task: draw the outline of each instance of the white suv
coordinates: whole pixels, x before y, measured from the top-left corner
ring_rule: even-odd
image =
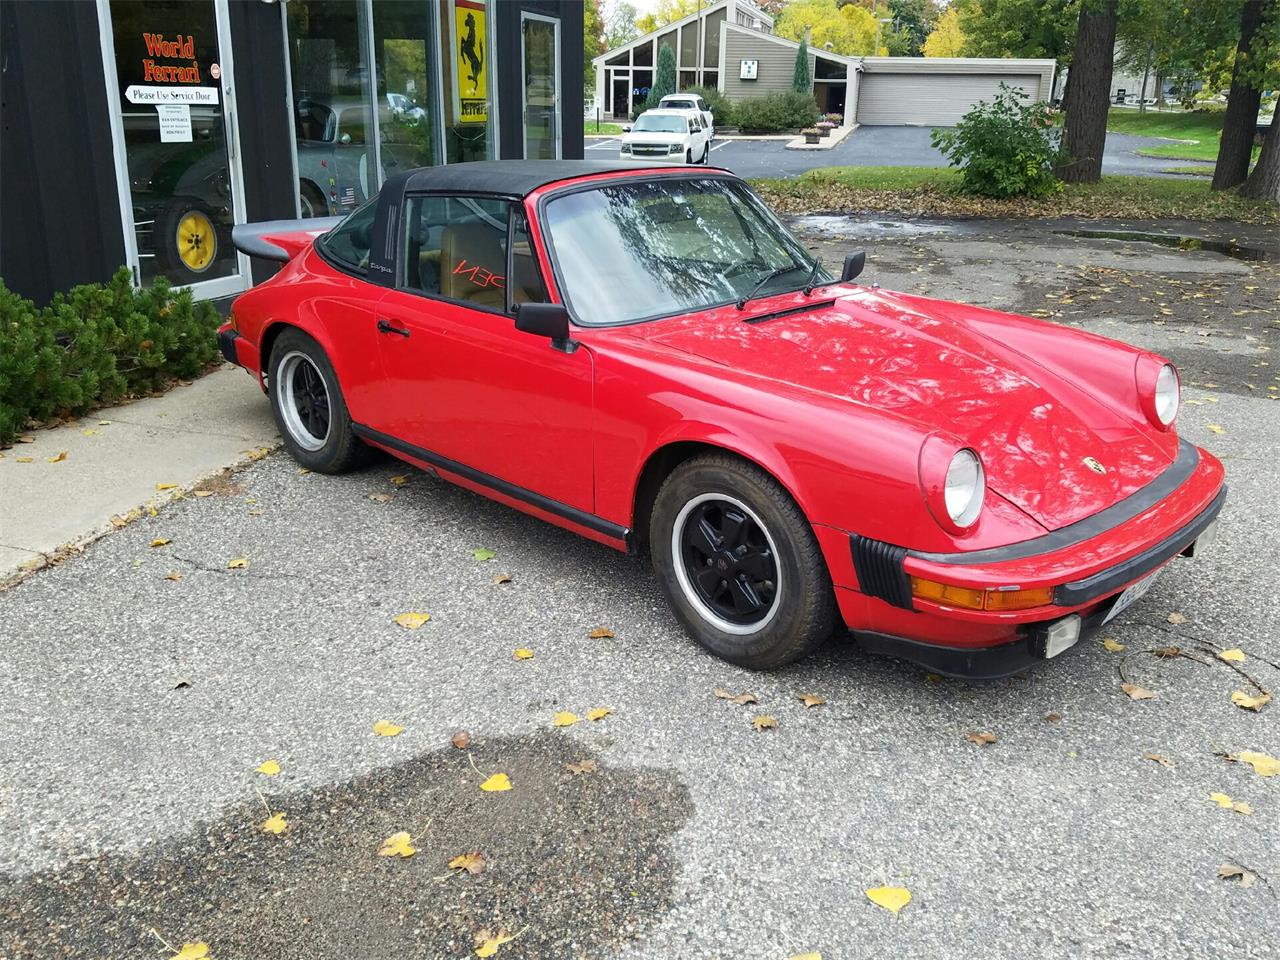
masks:
[[[632,126],[625,126],[620,147],[620,158],[667,160],[672,162],[707,163],[710,151],[710,136],[699,115],[685,111],[657,109],[643,112]]]
[[[669,94],[661,98],[658,109],[667,110],[678,110],[688,112],[696,112],[701,118],[710,138],[714,140],[714,117],[701,96],[685,93]]]

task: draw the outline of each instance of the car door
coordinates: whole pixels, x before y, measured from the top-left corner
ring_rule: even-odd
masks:
[[[593,509],[592,432],[592,357],[586,348],[567,352],[554,348],[549,340],[515,330],[513,305],[546,298],[541,272],[529,242],[523,207],[519,202],[494,197],[434,194],[408,197],[398,256],[399,283],[378,306],[378,338],[388,407],[381,429],[433,456],[461,464],[490,478],[588,512]]]

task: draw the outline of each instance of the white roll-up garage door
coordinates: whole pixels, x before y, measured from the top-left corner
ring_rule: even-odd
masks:
[[[999,90],[1000,82],[1024,90],[1033,99],[1037,97],[1041,79],[1035,75],[962,74],[936,74],[864,72],[860,78],[856,119],[859,124],[878,125],[953,125],[978,101],[991,99]]]

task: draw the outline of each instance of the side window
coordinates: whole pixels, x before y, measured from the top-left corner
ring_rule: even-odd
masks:
[[[351,214],[328,233],[318,239],[317,244],[321,251],[347,267],[362,272],[367,269],[371,242],[371,232],[377,209],[376,197]]]
[[[402,285],[406,288],[485,309],[503,311],[506,305],[508,220],[512,202],[490,198],[457,196],[425,196],[409,198],[405,224],[406,236],[403,246]]]
[[[516,209],[512,228],[511,283],[512,304],[517,305],[528,302],[539,303],[547,302],[547,295],[529,234],[528,223],[522,211]]]

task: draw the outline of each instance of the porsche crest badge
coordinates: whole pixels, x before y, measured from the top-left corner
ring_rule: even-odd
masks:
[[[1093,457],[1085,457],[1083,460],[1084,465],[1094,472],[1100,474],[1106,474],[1106,467]]]

